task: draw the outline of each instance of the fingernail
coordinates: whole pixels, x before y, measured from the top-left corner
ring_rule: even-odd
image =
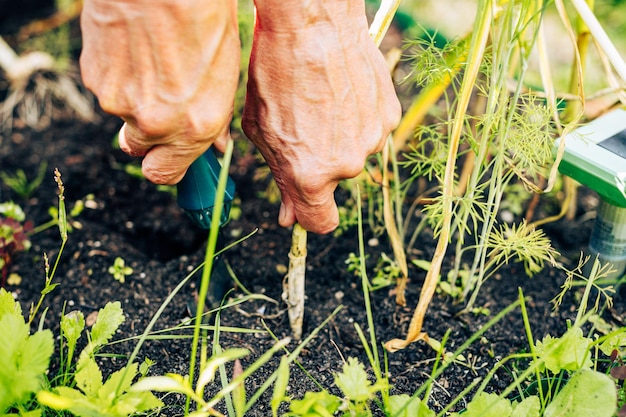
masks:
[[[286,209],[283,203],[281,203],[280,206],[278,220],[279,220],[279,224],[281,224],[286,220],[287,212],[286,214]]]

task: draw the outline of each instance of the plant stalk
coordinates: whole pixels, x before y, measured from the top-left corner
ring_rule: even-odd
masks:
[[[404,348],[413,342],[427,337],[426,333],[421,332],[425,315],[438,283],[442,263],[449,243],[452,218],[452,202],[454,195],[454,181],[456,162],[464,120],[474,84],[477,78],[489,35],[492,15],[488,0],[480,0],[477,15],[482,17],[476,20],[472,38],[468,62],[463,79],[450,139],[449,150],[443,184],[443,223],[434,256],[420,294],[420,298],[412,318],[406,340],[394,339],[389,341],[384,345],[389,351],[393,352]]]
[[[289,265],[288,274],[286,278],[286,289],[289,320],[293,335],[294,340],[300,340],[302,336],[305,296],[305,280],[307,247],[307,232],[298,222],[293,226],[292,239],[292,243],[289,255]]]
[[[626,63],[610,39],[587,3],[583,0],[572,0],[572,3],[576,9],[580,17],[584,22],[598,44],[602,50],[607,56],[609,60],[620,77],[626,84]]]
[[[391,198],[390,194],[389,171],[388,166],[390,155],[390,149],[393,145],[393,141],[390,136],[387,141],[387,145],[383,148],[382,155],[383,164],[382,177],[383,211],[384,222],[394,254],[395,259],[402,273],[402,277],[398,278],[396,296],[396,304],[402,306],[406,306],[405,291],[406,285],[408,278],[408,268],[403,244],[403,240],[398,230],[397,224],[394,218]],[[401,212],[401,207],[397,205],[396,209]]]

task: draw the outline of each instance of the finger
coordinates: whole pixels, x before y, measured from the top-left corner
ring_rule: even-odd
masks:
[[[223,134],[218,137],[213,144],[213,145],[219,152],[224,153],[226,149],[226,147],[229,141],[232,140],[229,129],[228,131],[227,129]]]
[[[182,180],[189,166],[202,152],[200,151],[197,155],[193,153],[180,154],[175,146],[171,145],[159,145],[152,148],[145,156],[142,162],[142,171],[145,177],[150,181],[156,184],[174,185]]]
[[[121,150],[131,156],[143,156],[153,147],[147,143],[144,136],[138,130],[127,123],[124,123],[119,133],[119,145]]]
[[[281,198],[281,203],[279,213],[279,224],[283,227],[288,227],[294,224],[296,220],[295,210],[291,199],[287,193],[282,193]]]
[[[311,232],[319,234],[326,234],[335,230],[339,223],[339,216],[338,209],[335,202],[332,190],[322,196],[318,196],[311,200],[316,202],[312,204],[295,200],[293,205],[295,213],[295,218],[302,227]]]

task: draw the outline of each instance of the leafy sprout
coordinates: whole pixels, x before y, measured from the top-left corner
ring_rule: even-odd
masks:
[[[108,273],[112,275],[115,279],[121,283],[125,283],[125,277],[130,275],[133,273],[133,269],[131,267],[127,266],[124,259],[120,257],[116,257],[113,264],[108,269]]]
[[[543,269],[545,262],[556,264],[556,258],[559,254],[552,246],[550,240],[542,230],[533,228],[523,222],[518,225],[510,225],[504,224],[501,228],[493,231],[489,238],[488,246],[492,248],[488,256],[493,259],[493,263],[500,264],[508,263],[511,258],[515,258],[519,261],[523,262],[526,273],[531,276],[539,272]]]
[[[18,169],[13,175],[8,174],[5,172],[0,172],[0,178],[5,185],[6,185],[22,198],[29,198],[35,190],[39,188],[45,176],[47,167],[47,163],[43,162],[39,167],[36,177],[32,181],[28,179],[26,174],[22,169]]]

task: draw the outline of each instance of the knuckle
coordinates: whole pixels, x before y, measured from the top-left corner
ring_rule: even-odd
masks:
[[[345,160],[342,166],[341,172],[340,179],[344,179],[353,178],[359,175],[362,171],[365,164],[365,157],[358,157],[356,158],[351,158]]]

